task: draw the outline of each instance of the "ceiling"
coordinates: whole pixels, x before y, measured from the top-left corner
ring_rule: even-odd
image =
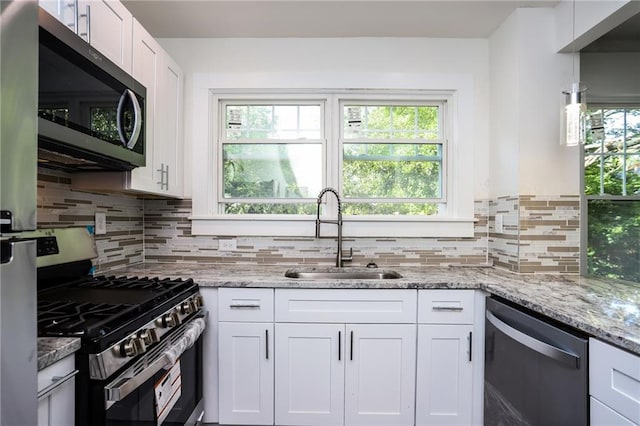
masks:
[[[426,37],[487,38],[518,7],[553,7],[560,1],[536,0],[499,0],[495,1],[479,0],[418,0],[408,1],[356,0],[348,1],[326,0],[291,0],[287,1],[255,0],[125,0],[121,1],[154,37],[163,38],[278,37]]]
[[[590,44],[581,50],[581,52],[640,52],[640,13],[632,17]]]

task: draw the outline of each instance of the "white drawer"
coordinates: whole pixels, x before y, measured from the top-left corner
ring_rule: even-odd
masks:
[[[474,290],[420,290],[418,293],[418,323],[443,324],[474,324]]]
[[[596,399],[592,397],[590,399],[590,426],[638,426],[635,424],[614,411],[613,410]]]
[[[248,322],[273,322],[274,307],[273,289],[237,288],[220,288],[218,291],[218,321]]]
[[[275,296],[275,322],[311,322],[334,323],[416,323],[417,296],[415,290],[351,289],[276,289]]]
[[[590,394],[606,405],[626,418],[637,424],[640,423],[640,357],[595,339],[591,338],[589,342],[589,349],[590,361],[589,366]]]
[[[74,355],[70,355],[58,361],[39,371],[37,375],[37,388],[39,392],[73,372],[75,368],[75,359]]]

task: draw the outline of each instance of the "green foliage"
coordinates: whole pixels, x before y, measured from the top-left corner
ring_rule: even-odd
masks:
[[[623,279],[634,282],[640,282],[640,201],[632,201],[590,200],[588,204],[588,272],[592,275],[613,278]]]

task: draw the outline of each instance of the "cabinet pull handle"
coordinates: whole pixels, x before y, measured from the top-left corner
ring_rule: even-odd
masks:
[[[468,361],[471,362],[472,362],[472,332],[469,332],[468,340],[469,344],[468,353]]]
[[[257,304],[230,304],[229,307],[231,309],[259,309],[261,305]]]
[[[86,13],[79,16],[86,18],[86,32],[78,34],[83,38],[86,37],[85,41],[90,44],[91,44],[91,40],[90,11],[90,5],[86,5]]]
[[[458,312],[463,311],[464,308],[459,306],[433,306],[432,309],[434,311],[439,311]]]
[[[350,361],[353,361],[353,330],[351,330],[350,333]]]
[[[41,400],[47,397],[52,393],[60,386],[72,379],[79,373],[79,370],[75,370],[65,376],[61,377],[57,376],[52,377],[52,381],[53,383],[41,390],[37,395],[37,399]]]
[[[341,361],[341,331],[338,331],[338,361]]]
[[[268,361],[269,357],[269,336],[268,329],[265,330],[266,344],[266,358]]]

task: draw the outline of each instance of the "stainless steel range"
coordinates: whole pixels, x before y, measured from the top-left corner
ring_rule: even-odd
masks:
[[[76,355],[76,366],[79,372],[76,382],[76,425],[170,425],[197,424],[203,415],[202,390],[202,346],[200,336],[206,324],[206,314],[198,286],[192,279],[166,279],[142,277],[90,276],[91,262],[88,258],[95,257],[95,246],[87,230],[75,229],[38,231],[36,236],[38,252],[38,336],[79,337],[83,343]],[[168,374],[173,374],[172,382],[180,382],[179,387],[159,389]],[[161,399],[162,392],[180,395],[172,400]]]

